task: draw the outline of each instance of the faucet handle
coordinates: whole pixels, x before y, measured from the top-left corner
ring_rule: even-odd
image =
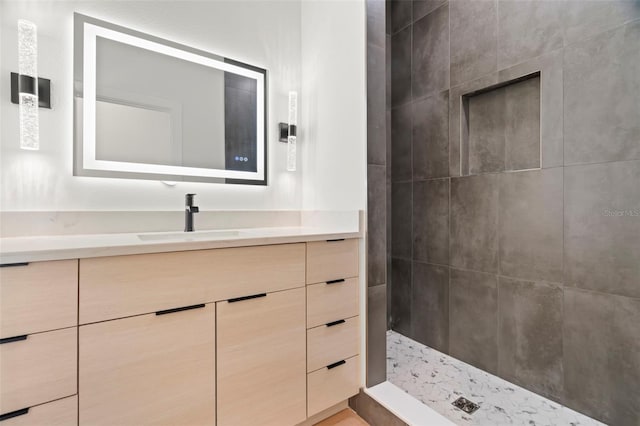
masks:
[[[189,209],[191,213],[199,213],[199,207],[195,206],[190,206],[190,208]]]

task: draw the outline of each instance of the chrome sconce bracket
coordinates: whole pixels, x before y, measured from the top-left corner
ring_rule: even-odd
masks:
[[[19,104],[19,92],[35,94],[35,86],[34,88],[35,79],[32,77],[11,72],[11,103]],[[51,109],[51,95],[50,91],[51,83],[49,79],[38,77],[38,104],[40,108],[44,108]]]

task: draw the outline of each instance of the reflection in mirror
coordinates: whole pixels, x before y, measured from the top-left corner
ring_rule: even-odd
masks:
[[[75,115],[76,147],[75,175],[237,183],[266,184],[265,97],[265,70],[243,64],[80,15],[76,14],[75,79]]]

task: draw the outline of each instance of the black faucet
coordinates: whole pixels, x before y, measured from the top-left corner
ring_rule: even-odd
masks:
[[[199,208],[193,205],[194,199],[195,194],[186,194],[185,199],[185,232],[194,232],[194,221],[193,214],[199,212]]]

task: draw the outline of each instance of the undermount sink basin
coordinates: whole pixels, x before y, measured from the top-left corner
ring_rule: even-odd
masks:
[[[150,234],[137,234],[138,238],[143,241],[163,241],[167,240],[184,241],[206,240],[232,237],[240,235],[240,231],[230,230],[219,230],[215,231],[206,231],[184,232],[174,232]]]

